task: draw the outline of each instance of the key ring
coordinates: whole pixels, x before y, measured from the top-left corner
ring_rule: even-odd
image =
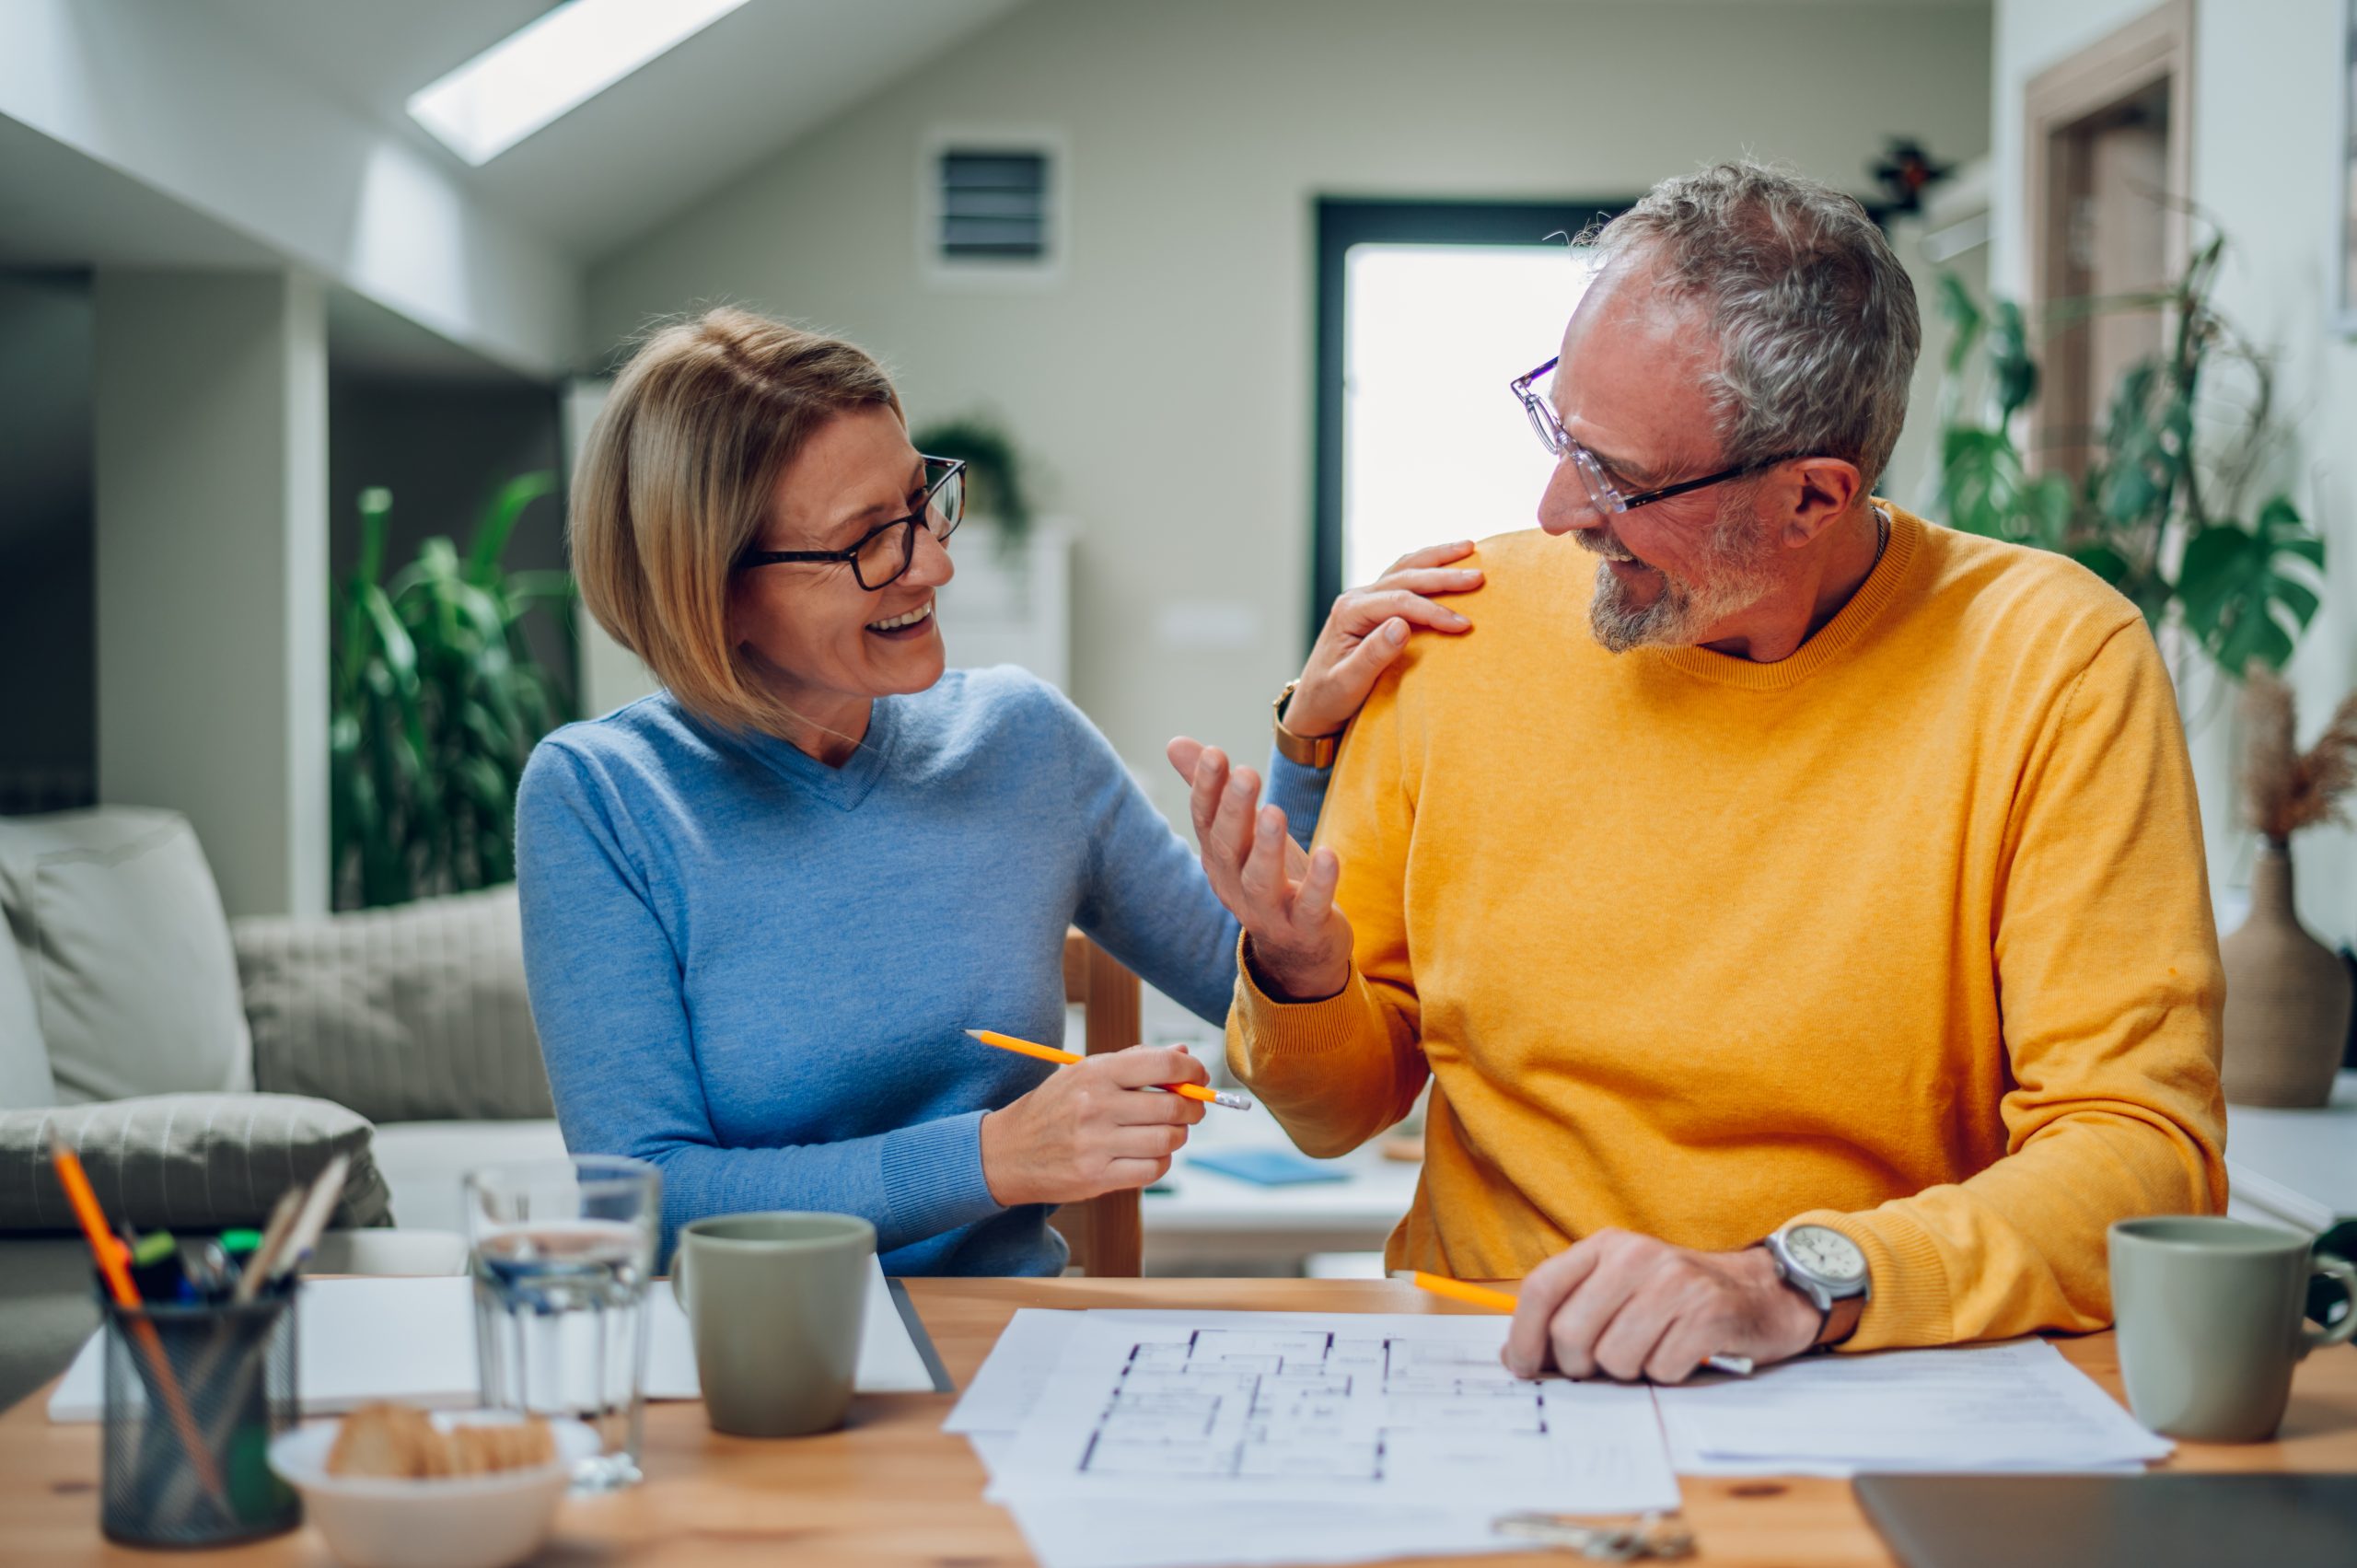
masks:
[[[1611,1522],[1542,1512],[1517,1512],[1492,1518],[1494,1534],[1573,1551],[1590,1561],[1622,1562],[1642,1560],[1668,1560],[1691,1556],[1696,1549],[1693,1533],[1678,1514],[1651,1510],[1633,1521]]]

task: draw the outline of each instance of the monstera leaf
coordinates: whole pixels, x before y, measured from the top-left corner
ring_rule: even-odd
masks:
[[[2287,495],[2273,495],[2251,517],[2242,488],[2283,433],[2272,417],[2273,366],[2212,304],[2225,241],[2215,235],[2198,248],[2180,276],[2161,288],[2044,304],[2033,322],[2010,300],[1980,305],[1953,273],[1939,279],[1938,305],[1951,330],[1942,393],[1939,498],[1950,527],[2068,554],[2134,602],[2156,634],[2177,626],[2235,680],[2253,664],[2280,668],[2317,610],[2325,542]],[[2035,331],[2086,331],[2096,318],[2123,311],[2157,317],[2164,347],[2122,371],[2096,424],[2022,417],[2040,395]],[[1982,405],[1968,412],[1963,389],[1977,360],[1986,379]],[[2015,439],[2026,430],[2045,444],[2032,461]],[[2222,366],[2232,397],[2212,396]],[[2198,406],[2212,412],[2196,441]]]
[[[2321,569],[2325,546],[2288,498],[2278,494],[2262,506],[2253,526],[2216,521],[2200,529],[2188,540],[2176,587],[2188,627],[2223,668],[2239,672],[2254,659],[2280,670],[2319,605],[2318,596],[2304,580],[2284,571],[2293,559]]]
[[[2071,483],[2059,474],[2027,475],[2017,449],[2003,430],[1956,424],[1942,433],[1941,497],[1950,527],[2059,552],[2067,546],[2073,509]]]
[[[1991,308],[1989,322],[1989,351],[1992,389],[1996,399],[2001,424],[2036,398],[2039,384],[2039,369],[2030,352],[2024,318],[2017,303],[2001,299]]]

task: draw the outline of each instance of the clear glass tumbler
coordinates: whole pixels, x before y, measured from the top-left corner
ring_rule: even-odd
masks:
[[[622,1156],[576,1156],[493,1167],[469,1173],[464,1185],[476,1308],[480,1392],[484,1408],[575,1417],[598,1432],[600,1449],[576,1467],[572,1488],[577,1493],[614,1491],[639,1481],[647,1335],[646,1295],[660,1220],[660,1176],[653,1165]]]

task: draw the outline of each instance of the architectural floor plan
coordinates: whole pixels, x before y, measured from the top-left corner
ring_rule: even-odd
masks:
[[[1092,1315],[1069,1342],[997,1481],[1009,1492],[1051,1485],[1063,1493],[1238,1499],[1271,1495],[1470,1506],[1631,1509],[1675,1505],[1677,1494],[1647,1389],[1513,1377],[1498,1361],[1505,1320],[1467,1316],[1135,1313]]]
[[[1314,1331],[1203,1329],[1180,1341],[1151,1341],[1134,1345],[1081,1464],[1086,1474],[1303,1477],[1379,1483],[1396,1458],[1394,1445],[1416,1446],[1431,1434],[1460,1430],[1541,1444],[1548,1431],[1547,1384],[1514,1379],[1500,1364],[1494,1347],[1392,1336],[1375,1338]]]

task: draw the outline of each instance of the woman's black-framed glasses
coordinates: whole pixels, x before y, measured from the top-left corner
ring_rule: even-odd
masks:
[[[1724,470],[1709,475],[1630,494],[1622,492],[1607,472],[1598,458],[1566,432],[1549,402],[1534,389],[1534,385],[1556,367],[1559,359],[1554,358],[1510,382],[1510,389],[1524,406],[1536,433],[1550,455],[1559,460],[1569,459],[1581,481],[1596,511],[1607,517],[1760,471],[1806,453],[1786,454]]]
[[[946,543],[962,518],[966,465],[963,460],[923,457],[923,498],[910,515],[878,525],[844,551],[749,551],[736,563],[736,571],[783,563],[848,563],[862,588],[875,592],[903,576],[912,563],[917,528],[926,528],[936,540]]]

